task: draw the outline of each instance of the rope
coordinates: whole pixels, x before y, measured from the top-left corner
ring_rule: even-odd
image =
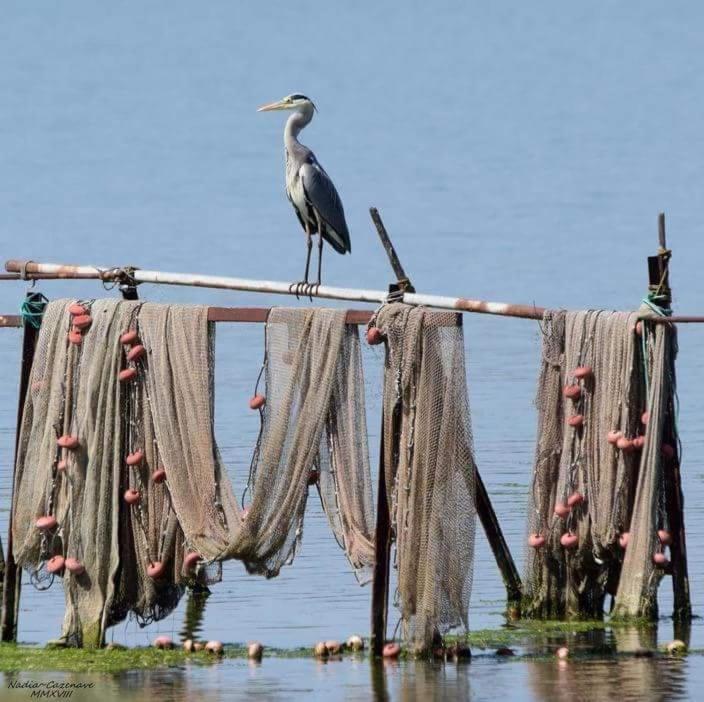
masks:
[[[29,325],[35,329],[39,329],[48,300],[42,293],[31,293],[23,302],[21,306],[20,312],[22,320],[22,326]]]

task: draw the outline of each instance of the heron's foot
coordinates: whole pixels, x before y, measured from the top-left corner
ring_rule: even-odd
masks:
[[[318,295],[318,290],[320,286],[320,282],[307,285],[304,294],[308,296],[311,302],[313,301],[313,294]]]
[[[303,294],[305,297],[305,291],[309,285],[308,281],[304,280],[296,283],[292,283],[289,287],[289,292],[295,294],[297,299],[300,299],[300,295]]]

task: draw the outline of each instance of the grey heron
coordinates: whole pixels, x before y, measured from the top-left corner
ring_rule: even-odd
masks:
[[[298,135],[311,121],[316,108],[310,98],[296,92],[276,102],[258,107],[259,112],[279,110],[288,110],[293,112],[287,120],[284,131],[285,158],[285,181],[286,193],[306,234],[307,255],[304,280],[295,286],[297,295],[300,290],[310,293],[313,287],[321,284],[321,276],[323,241],[327,241],[334,250],[341,254],[351,252],[351,243],[341,200],[332,181],[311,150],[298,141]],[[308,282],[313,234],[319,235],[317,283],[312,286]]]

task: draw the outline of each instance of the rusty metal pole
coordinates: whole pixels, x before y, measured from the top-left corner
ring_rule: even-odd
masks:
[[[18,568],[13,555],[13,541],[12,528],[14,508],[15,475],[24,405],[29,383],[30,375],[39,331],[39,327],[25,320],[24,326],[17,417],[15,445],[15,454],[13,466],[11,497],[8,526],[7,549],[2,598],[2,613],[0,623],[0,639],[4,642],[11,642],[16,641],[21,584],[21,572]],[[43,297],[40,293],[28,292],[26,298],[26,302],[31,303],[43,301]]]

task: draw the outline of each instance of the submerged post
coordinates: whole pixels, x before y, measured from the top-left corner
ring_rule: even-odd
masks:
[[[41,312],[35,311],[33,317],[25,317],[23,327],[23,340],[18,403],[14,460],[13,465],[10,509],[8,526],[7,549],[2,598],[2,614],[0,624],[0,639],[4,642],[17,641],[17,625],[21,584],[21,572],[17,567],[13,553],[13,539],[12,530],[14,509],[15,475],[24,405],[40,326]],[[42,310],[46,299],[38,292],[28,292],[25,301],[25,310]]]
[[[386,487],[385,468],[384,416],[382,411],[378,486],[377,493],[377,513],[375,533],[375,560],[373,573],[371,613],[371,655],[378,657],[382,655],[386,634],[386,624],[388,608],[389,582],[390,571],[389,566],[391,543],[391,524]]]
[[[517,569],[501,529],[498,519],[494,510],[484,483],[477,469],[475,467],[475,507],[500,572],[507,592],[507,610],[514,616],[519,615],[522,593],[522,583]]]
[[[674,458],[665,462],[665,495],[667,512],[673,539],[670,548],[674,602],[673,609],[673,617],[675,621],[687,621],[691,619],[691,608],[686,549],[684,518],[684,504],[679,461],[680,454],[679,447],[676,447]],[[672,253],[667,247],[664,213],[660,213],[658,220],[659,249],[657,256],[648,257],[649,279],[649,291],[659,299],[659,305],[669,312],[671,308],[671,290],[669,284],[669,261]],[[671,394],[668,403],[664,440],[674,446],[676,441],[675,422],[676,408]]]

